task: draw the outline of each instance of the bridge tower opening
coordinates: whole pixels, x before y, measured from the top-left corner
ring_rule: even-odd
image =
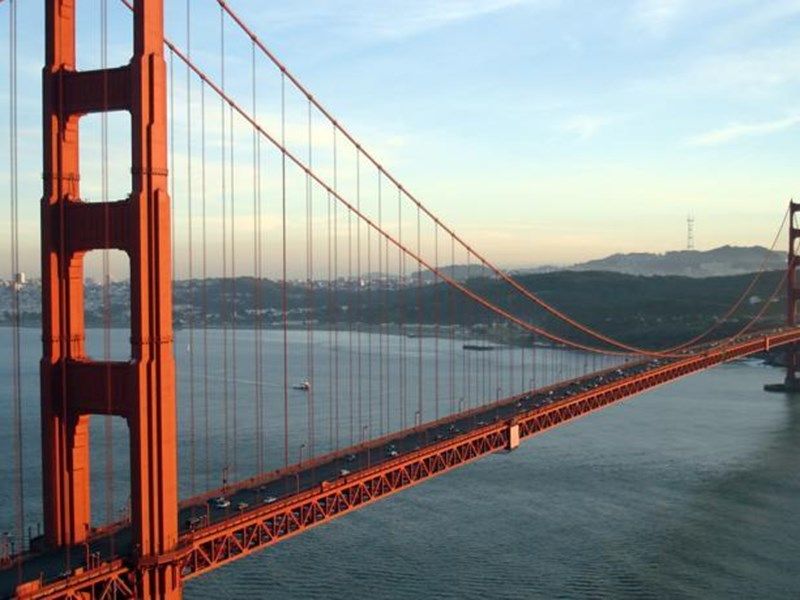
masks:
[[[76,0],[46,0],[46,36],[43,84],[44,189],[41,206],[43,353],[40,370],[41,382],[42,445],[45,542],[52,546],[74,545],[86,540],[90,521],[89,422],[91,415],[111,414],[125,418],[130,436],[132,549],[138,597],[179,598],[180,589],[178,569],[168,557],[178,541],[176,412],[171,293],[170,199],[167,192],[167,132],[166,67],[163,54],[163,0],[134,0],[132,59],[121,67],[79,71],[76,66]],[[89,359],[85,349],[83,257],[87,252],[100,249],[117,249],[126,252],[130,260],[131,360],[110,362]],[[84,202],[80,194],[79,126],[82,115],[127,110],[131,117],[131,194],[126,198],[108,202]]]

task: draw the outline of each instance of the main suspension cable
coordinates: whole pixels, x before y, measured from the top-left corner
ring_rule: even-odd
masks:
[[[365,157],[373,161],[383,174],[397,185],[398,189],[416,204],[422,211],[445,231],[451,234],[453,238],[475,255],[482,264],[541,306],[551,314],[586,334],[626,352],[612,351],[572,341],[537,327],[533,328],[536,332],[554,342],[568,346],[593,352],[621,355],[632,353],[650,356],[670,356],[665,352],[645,350],[620,342],[584,326],[567,315],[548,305],[491,264],[462,240],[457,234],[448,228],[423,205],[411,195],[398,183],[352,139],[346,131],[341,131],[341,127],[321,107],[317,107],[326,117],[330,118],[336,131],[340,131],[364,153]],[[314,173],[287,149],[279,144],[269,134],[218,87],[196,66],[192,64],[191,68],[234,109],[256,128],[302,170],[311,174],[313,179],[325,189],[333,191],[319,176]],[[284,67],[282,73],[284,78],[288,78],[305,93],[309,101],[315,102],[313,98]],[[525,322],[494,306],[490,310],[520,323]],[[182,60],[189,62],[184,54],[177,49],[172,42],[165,42]],[[375,224],[359,211],[358,216],[373,228]],[[333,192],[332,196],[352,209],[353,207],[337,194]],[[218,0],[223,11],[230,13],[229,9],[223,1]],[[456,285],[457,289],[464,293],[468,292],[464,286]],[[258,46],[263,47],[256,37],[250,36]],[[455,283],[452,279],[443,277],[443,281]],[[120,0],[124,3],[130,7],[129,0]],[[527,322],[523,328],[533,327]],[[427,261],[421,260],[422,263],[428,265]],[[408,255],[414,255],[409,250]]]
[[[330,193],[331,197],[355,213],[363,222],[383,236],[386,242],[402,250],[403,254],[421,262],[430,272],[435,272],[433,266],[424,257],[417,257],[411,250],[377,227],[374,221],[356,209],[318,175],[267,131],[219,86],[215,83],[198,67],[189,61],[185,55],[171,42],[165,42],[175,55],[187,62],[199,77],[226,103],[298,168],[309,175],[321,187]],[[483,299],[482,304],[500,316],[513,321],[520,326],[559,344],[591,352],[604,353],[622,356],[630,353],[601,348],[573,341],[526,322],[489,302]],[[440,272],[441,279],[475,300],[478,296],[452,278]],[[652,355],[646,352],[633,351],[634,353]],[[399,186],[399,194],[403,191]],[[449,233],[456,239],[455,234]],[[475,253],[469,250],[470,255]]]
[[[587,335],[610,345],[619,350],[613,352],[579,343],[557,336],[560,343],[581,349],[594,348],[588,351],[622,355],[630,353],[647,356],[672,357],[668,351],[650,350],[640,348],[620,342],[588,327],[543,301],[504,272],[496,267],[470,246],[453,231],[446,226],[398,182],[341,127],[335,119],[316,102],[311,94],[281,65],[282,76],[289,79],[332,123],[335,131],[340,132],[350,141],[378,168],[380,172],[397,186],[401,193],[411,200],[425,214],[463,246],[485,266],[529,299],[533,301],[549,313]],[[229,97],[225,94],[225,100],[263,134],[267,133]],[[192,68],[202,78],[219,94],[220,90],[197,66],[192,64]],[[165,39],[165,44],[169,47],[185,61],[188,59],[169,41]],[[290,152],[292,162],[305,171],[309,169]],[[249,34],[251,38],[262,51],[268,52],[261,42],[253,34]],[[222,0],[218,0],[223,11],[234,17],[228,6]],[[121,0],[126,6],[131,7],[129,0]],[[314,178],[319,184],[324,185],[321,179],[315,176]],[[553,340],[553,334],[543,335]],[[244,25],[237,18],[233,18],[240,25]],[[270,53],[271,60],[276,61]]]
[[[477,258],[483,265],[525,297],[538,305],[547,312],[584,334],[615,347],[629,352],[654,356],[663,356],[692,344],[706,336],[717,328],[718,322],[708,330],[677,346],[664,349],[646,349],[627,344],[604,334],[580,322],[548,303],[526,288],[510,275],[497,267],[448,227],[408,190],[372,155],[355,138],[311,93],[244,22],[225,0],[216,0],[221,8],[274,65],[296,88],[301,94],[305,95],[318,111],[333,124],[335,128],[367,158],[379,172],[400,189],[404,195],[438,226],[451,235],[460,244]],[[740,298],[721,321],[724,321],[737,310],[742,301]]]

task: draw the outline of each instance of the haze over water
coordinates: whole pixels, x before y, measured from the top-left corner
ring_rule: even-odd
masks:
[[[779,380],[781,372],[746,360],[682,380],[530,440],[512,454],[492,456],[404,492],[186,584],[185,598],[460,598],[796,598],[800,592],[800,469],[800,400],[762,392],[763,382]],[[38,330],[23,330],[26,480],[28,521],[36,525],[41,500],[38,459]],[[102,450],[104,418],[93,424],[95,490],[93,512],[103,518]],[[0,389],[0,439],[9,441],[9,386]],[[115,470],[126,468],[123,427],[114,427]],[[187,493],[185,426],[186,404],[182,398],[181,493]],[[13,510],[10,485],[0,491],[3,510],[0,529],[8,528]],[[2,481],[10,481],[10,459],[0,462]],[[324,343],[314,348],[320,365],[327,363]],[[0,362],[0,380],[9,381],[9,361]],[[126,491],[115,493],[114,510],[123,505]],[[0,329],[0,343],[7,348],[8,329]],[[179,332],[178,360],[182,341],[187,332]]]

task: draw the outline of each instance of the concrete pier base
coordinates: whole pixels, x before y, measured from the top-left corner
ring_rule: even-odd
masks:
[[[768,392],[796,394],[800,394],[800,381],[796,378],[791,378],[787,377],[783,383],[765,384],[763,389]]]

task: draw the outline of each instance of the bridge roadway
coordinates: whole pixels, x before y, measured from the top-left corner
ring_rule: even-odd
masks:
[[[181,502],[179,511],[181,538],[175,557],[184,580],[198,575],[409,486],[493,452],[514,448],[520,438],[531,436],[677,378],[732,360],[800,340],[800,329],[781,329],[746,336],[729,345],[707,344],[685,352],[683,356],[639,361],[509,398],[319,458],[294,467],[255,478]],[[0,599],[12,596],[19,581],[33,582],[18,590],[20,598],[65,597],[78,591],[88,592],[91,598],[112,586],[124,598],[131,581],[132,559],[112,560],[112,556],[131,556],[131,530],[127,524],[117,524],[113,538],[99,534],[86,545],[29,555],[16,565],[0,570]],[[214,499],[222,494],[231,502],[229,507],[217,507]],[[93,568],[87,569],[87,556]]]

